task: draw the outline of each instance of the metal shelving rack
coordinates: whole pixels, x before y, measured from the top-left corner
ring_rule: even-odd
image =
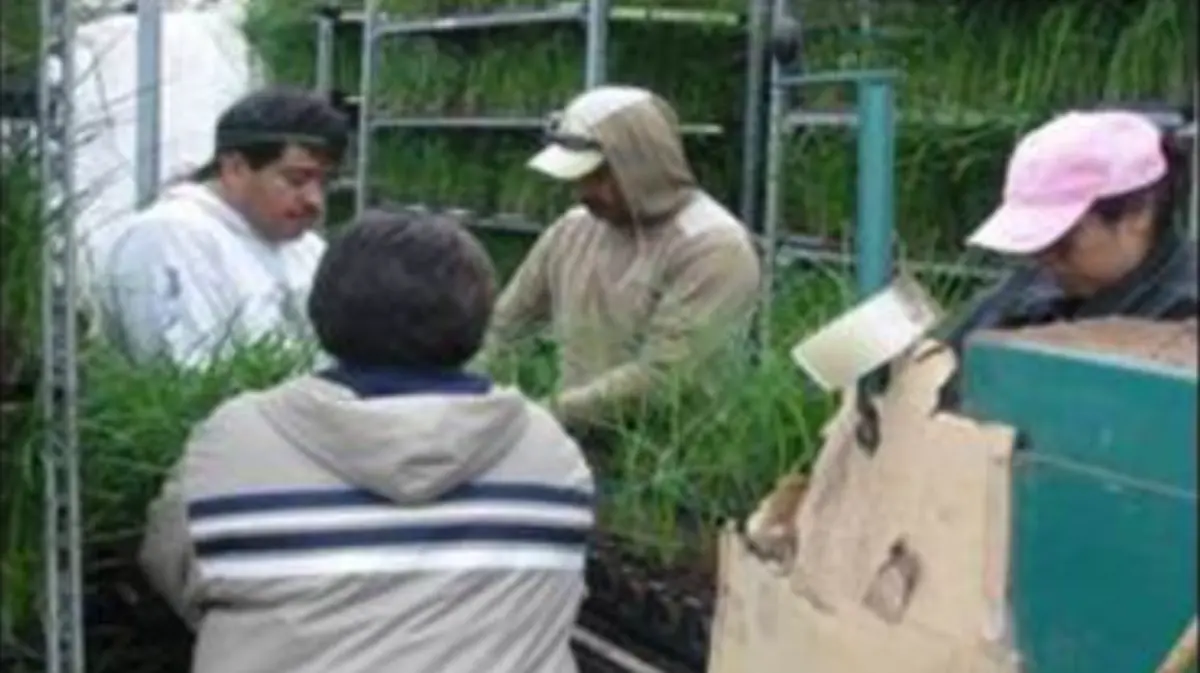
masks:
[[[79,449],[78,444],[78,394],[77,331],[75,306],[76,244],[73,225],[76,208],[73,178],[73,149],[69,131],[73,122],[71,94],[75,85],[73,54],[74,22],[70,0],[40,0],[41,45],[38,102],[40,176],[42,181],[43,249],[42,352],[42,397],[46,433],[41,457],[44,476],[44,594],[45,671],[49,673],[81,673],[85,672],[82,609],[82,570]]]
[[[853,128],[858,126],[859,116],[856,110],[816,110],[789,106],[788,86],[778,84],[804,71],[803,35],[816,28],[805,25],[802,14],[795,8],[801,0],[753,0],[753,12],[768,17],[767,31],[772,34],[773,49],[770,58],[768,117],[767,164],[772,163],[771,154],[785,138],[803,130],[821,128]],[[1035,116],[963,109],[911,110],[897,108],[893,116],[896,124],[966,130],[999,123],[1016,129],[1038,121]],[[795,261],[843,264],[850,264],[853,256],[843,251],[831,249],[805,237],[770,235],[768,239],[775,242],[777,255],[772,255],[772,268],[778,256],[784,264]],[[907,268],[920,272],[984,280],[999,277],[1001,269],[953,263],[918,262],[908,264]],[[1192,185],[1200,185],[1200,142],[1196,137],[1196,125],[1194,121],[1176,135],[1191,142]],[[859,32],[862,39],[869,40],[879,32],[872,19],[874,0],[857,0],[859,12]],[[1200,226],[1200,188],[1193,186],[1189,195],[1188,231],[1193,241]],[[768,204],[764,229],[770,231],[776,230],[781,213]],[[772,184],[783,176],[768,170],[766,193],[778,188]],[[1193,115],[1200,113],[1200,93],[1194,92]],[[790,26],[790,35],[781,34],[780,26]],[[790,58],[779,58],[789,48],[794,49]],[[1194,88],[1200,92],[1200,83]]]
[[[487,12],[406,20],[388,15],[378,9],[379,0],[367,0],[363,11],[344,11],[333,8],[323,10],[316,15],[316,88],[330,96],[333,92],[333,46],[339,26],[361,26],[363,42],[360,90],[357,95],[346,97],[345,102],[358,110],[358,133],[355,169],[352,181],[338,184],[354,191],[356,213],[360,213],[369,201],[370,154],[374,133],[395,129],[473,132],[537,132],[545,128],[548,118],[539,115],[507,116],[438,117],[434,116],[396,117],[376,116],[373,109],[378,46],[381,40],[399,36],[428,36],[539,25],[577,25],[583,27],[585,56],[582,86],[586,89],[606,82],[608,29],[611,21],[705,25],[720,24],[739,27],[743,17],[734,13],[655,8],[612,8],[609,0],[573,2],[537,9],[513,8]],[[479,225],[521,232],[536,231],[537,227],[514,214],[474,220]],[[720,136],[727,132],[720,124],[690,123],[682,126],[683,134],[694,136]]]
[[[371,146],[374,133],[385,128],[417,128],[417,119],[376,119],[373,112],[377,54],[380,40],[393,36],[432,35],[440,33],[502,28],[538,24],[557,24],[574,22],[583,17],[585,30],[585,51],[584,82],[588,88],[604,81],[606,23],[603,19],[609,0],[592,0],[581,8],[573,7],[534,11],[517,10],[491,14],[458,16],[419,21],[398,21],[381,14],[378,9],[379,0],[366,0],[365,15],[361,18],[363,41],[360,91],[358,103],[359,116],[354,199],[356,216],[364,211],[368,201]],[[471,119],[472,125],[457,128],[513,130],[513,120]],[[529,129],[527,120],[518,120],[516,128]],[[461,124],[467,120],[453,120]]]
[[[806,67],[803,51],[804,35],[820,28],[806,25],[802,13],[795,7],[800,3],[789,0],[754,0],[756,11],[766,16],[771,43],[768,85],[765,189],[763,197],[764,237],[770,251],[766,270],[768,288],[777,267],[796,262],[848,265],[853,263],[854,255],[804,236],[781,235],[778,231],[782,217],[779,193],[782,176],[782,149],[788,138],[801,131],[823,128],[859,128],[860,111],[855,109],[811,109],[792,104],[793,95],[799,84],[818,83],[804,79]],[[890,123],[968,129],[999,122],[1019,127],[1028,121],[1025,117],[966,110],[913,111],[893,109],[894,103],[888,103]],[[985,280],[998,277],[998,270],[952,263],[916,262],[905,267],[914,271]],[[872,0],[857,0],[859,38],[868,41],[879,31],[874,25]],[[889,195],[885,208],[894,209],[894,202]],[[871,207],[859,197],[859,208]],[[832,84],[834,79],[824,78],[821,83]],[[867,140],[860,132],[860,145]]]

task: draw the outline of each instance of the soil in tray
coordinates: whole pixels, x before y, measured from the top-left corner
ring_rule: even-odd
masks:
[[[677,507],[675,519],[677,528],[675,539],[668,542],[676,551],[670,560],[653,560],[638,551],[662,547],[663,540],[646,539],[635,531],[614,530],[607,526],[602,514],[597,530],[593,537],[593,549],[605,558],[612,556],[625,565],[636,567],[660,581],[668,583],[682,594],[711,597],[714,593],[717,565],[717,530],[698,513],[683,507]],[[611,444],[612,439],[583,436],[578,440],[585,446],[584,453],[599,481],[603,482],[604,475],[614,473],[609,464],[611,454],[597,447]],[[605,507],[602,501],[599,506],[602,513]]]
[[[190,669],[192,636],[184,624],[148,584],[135,561],[139,539],[124,539],[119,541],[92,547],[88,553],[85,584],[89,589],[85,599],[85,615],[89,671],[121,673],[158,673],[162,671],[185,671]]]
[[[715,559],[706,561],[704,553],[689,555],[695,562],[656,563],[640,557],[617,534],[599,533],[593,545],[588,566],[589,597],[584,607],[583,624],[588,625],[590,619],[604,621],[618,632],[625,644],[675,662],[690,670],[705,670],[715,596]]]
[[[186,671],[190,669],[192,638],[186,627],[147,584],[135,564],[136,541],[123,541],[101,545],[91,545],[85,550],[84,613],[86,660],[87,670],[94,673],[161,673],[165,671]],[[45,670],[43,635],[35,625],[11,647],[6,646],[0,660],[0,671],[7,673],[30,673]]]
[[[619,533],[600,531],[594,537],[595,560],[607,563],[617,563],[646,580],[669,588],[672,593],[710,603],[715,595],[717,565],[715,535],[707,532],[690,535],[693,539],[685,543],[687,552],[679,554],[672,561],[655,561],[648,559],[634,551],[636,547]]]
[[[591,597],[584,613],[597,609],[602,619],[612,624],[643,652],[663,655],[667,661],[682,661],[688,670],[703,670],[714,591],[715,555],[709,560],[663,564],[640,559],[618,535],[598,533],[588,571]],[[186,671],[190,666],[192,636],[184,625],[149,586],[136,564],[137,539],[129,539],[88,547],[85,586],[89,587],[85,607],[89,670],[104,673],[158,673],[162,671]],[[621,585],[608,592],[597,578],[598,569],[612,569],[620,572],[608,574]],[[13,671],[40,670],[40,663],[30,660],[24,670],[18,665]],[[688,559],[707,559],[704,555],[690,554]],[[29,643],[40,649],[41,643]]]
[[[1168,366],[1195,370],[1197,366],[1198,323],[1195,319],[1176,322],[1153,321],[1125,318],[1106,318],[1085,321],[1067,322],[994,333],[995,338],[1054,346],[1083,349],[1099,353],[1124,356],[1155,362]]]

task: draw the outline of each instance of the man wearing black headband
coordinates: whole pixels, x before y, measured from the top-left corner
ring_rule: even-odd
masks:
[[[319,96],[300,90],[268,89],[248,95],[221,115],[215,133],[215,157],[189,180],[168,187],[152,205],[130,217],[101,275],[106,328],[114,342],[138,363],[162,356],[185,366],[201,366],[239,344],[274,336],[290,339],[307,339],[308,329],[303,310],[314,272],[326,245],[311,228],[323,215],[327,180],[341,160],[347,146],[348,124],[344,116]]]
[[[561,420],[577,428],[593,428],[615,412],[635,406],[662,387],[663,382],[713,370],[716,353],[734,348],[754,309],[760,278],[758,259],[746,226],[698,185],[685,154],[676,113],[659,96],[638,87],[606,86],[594,88],[572,100],[548,134],[546,147],[529,161],[529,167],[555,180],[574,184],[580,203],[544,232],[498,300],[483,360],[488,365],[540,322],[551,324],[560,350],[561,391],[548,402]]]

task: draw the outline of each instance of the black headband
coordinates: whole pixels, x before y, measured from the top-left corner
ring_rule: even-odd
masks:
[[[573,151],[590,151],[603,152],[600,143],[596,140],[580,134],[561,131],[562,115],[560,111],[549,115],[543,135],[543,142],[547,144],[555,144]]]
[[[598,141],[576,134],[560,133],[552,131],[547,131],[543,137],[545,143],[559,145],[569,150],[576,151],[594,151],[601,152],[602,148]]]

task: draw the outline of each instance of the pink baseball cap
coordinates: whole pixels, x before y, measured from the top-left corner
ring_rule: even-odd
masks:
[[[1008,163],[1002,204],[967,240],[968,245],[1010,255],[1028,255],[1047,249],[1069,232],[1096,200],[1129,192],[1156,182],[1167,173],[1167,163],[1161,148],[1161,132],[1149,119],[1137,113],[1113,111],[1072,112],[1059,116],[1025,135],[1018,143]]]

